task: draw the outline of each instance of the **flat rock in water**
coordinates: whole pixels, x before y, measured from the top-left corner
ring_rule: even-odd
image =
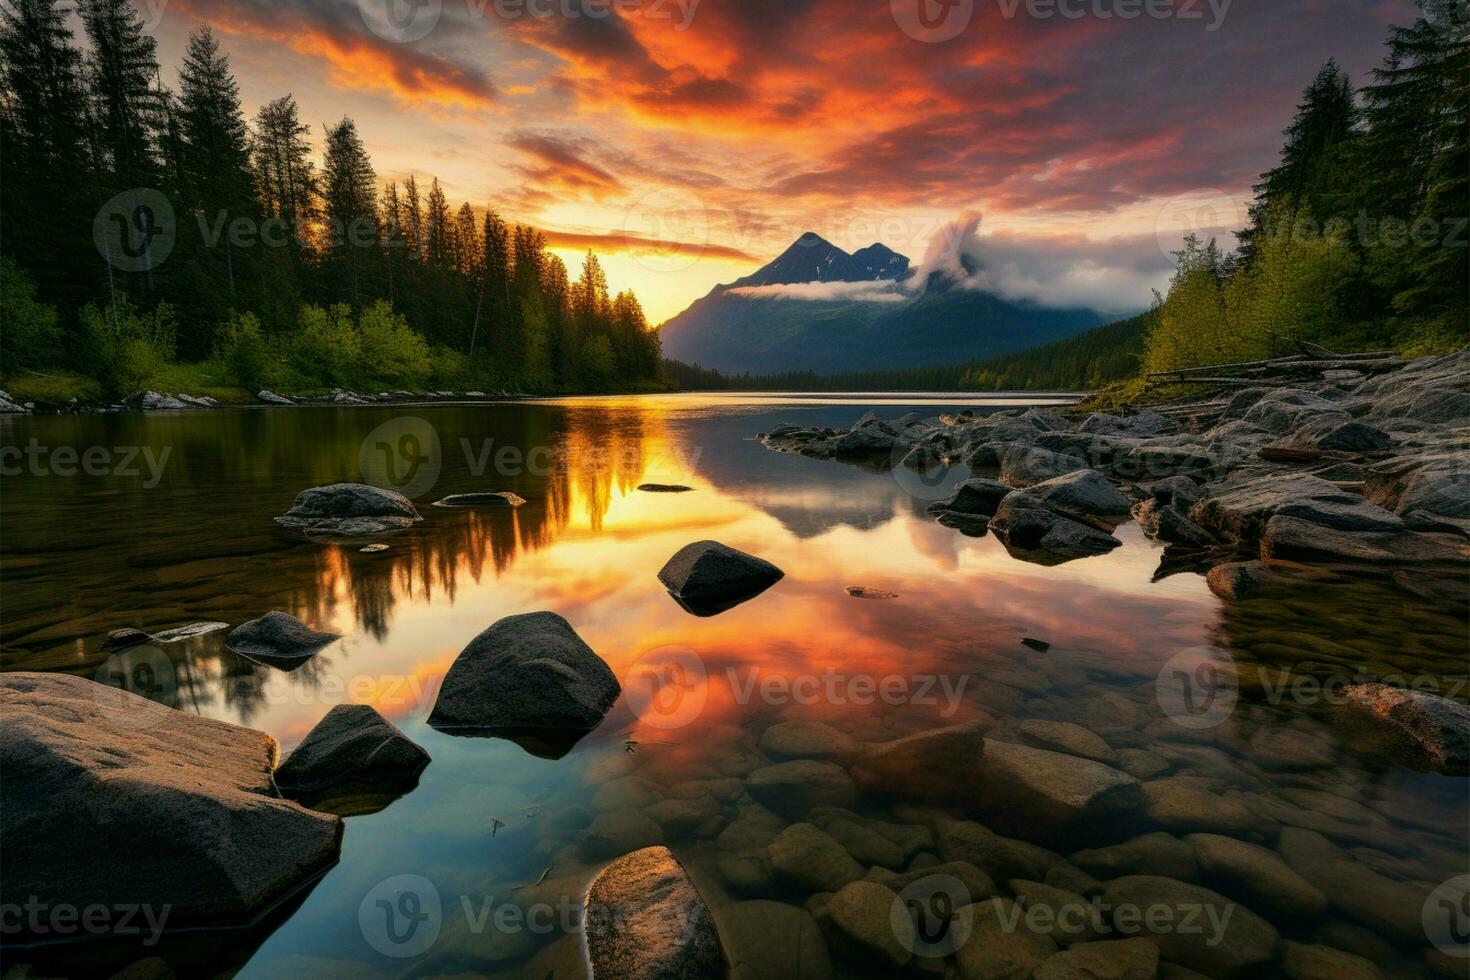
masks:
[[[840,766],[828,761],[801,759],[764,767],[751,772],[747,781],[747,789],[751,796],[771,809],[789,816],[799,816],[813,807],[832,806],[851,808],[858,800],[857,788],[851,776]]]
[[[1341,489],[1331,483],[1306,474],[1288,473],[1230,481],[1209,487],[1209,495],[1194,505],[1187,516],[1192,522],[1207,531],[1246,544],[1254,543],[1261,538],[1269,521],[1276,516],[1292,517],[1325,527],[1352,531],[1397,530],[1404,525],[1399,517],[1358,495]]]
[[[1054,751],[988,739],[985,743],[980,792],[982,806],[996,813],[995,828],[1027,839],[1043,840],[1090,828],[1103,818],[1138,809],[1142,802],[1141,784],[1135,777],[1097,761]]]
[[[767,900],[738,901],[721,907],[718,916],[721,933],[724,937],[733,980],[788,980],[799,977],[803,980],[829,980],[832,972],[829,953],[816,919],[807,910],[786,903]]]
[[[712,915],[681,864],[666,847],[658,846],[638,850],[614,861],[595,878],[586,895],[584,917],[587,950],[593,975],[624,980],[682,980],[686,978],[725,978],[730,970]]]
[[[291,509],[275,521],[283,526],[301,529],[308,537],[320,539],[349,539],[374,536],[404,530],[423,519],[412,503],[401,494],[364,484],[342,483],[307,489],[298,494]]]
[[[317,653],[324,647],[341,638],[340,634],[321,632],[311,629],[295,617],[281,611],[273,611],[257,619],[241,624],[227,635],[226,644],[229,649],[249,658],[267,661],[301,661]]]
[[[435,506],[469,508],[475,507],[510,508],[519,507],[526,503],[525,499],[513,492],[480,492],[477,493],[454,494],[435,502]]]
[[[973,791],[972,783],[980,773],[986,741],[983,734],[990,728],[988,722],[973,722],[925,731],[901,738],[867,745],[852,765],[853,776],[866,793],[901,797],[912,803],[940,803],[969,797]]]
[[[1051,646],[1049,642],[1034,638],[1026,637],[1020,641],[1022,645],[1038,652],[1046,652],[1050,650]]]
[[[153,635],[139,629],[128,627],[111,630],[103,640],[101,648],[103,652],[114,652],[155,641]]]
[[[620,684],[607,664],[580,638],[564,618],[548,611],[505,617],[474,638],[458,656],[445,676],[428,723],[446,731],[508,736],[536,754],[559,758],[582,736],[598,726],[621,692]]]
[[[0,764],[8,784],[0,824],[6,847],[5,886],[50,908],[137,907],[168,908],[168,927],[245,926],[337,861],[342,825],[340,818],[310,811],[277,796],[271,778],[278,752],[276,741],[266,734],[164,707],[115,688],[70,675],[11,672],[0,676]],[[24,932],[6,941],[27,942]]]
[[[714,541],[705,540],[687,545],[670,558],[657,575],[665,588],[689,610],[697,615],[712,615],[755,597],[782,579],[785,573],[771,563]]]
[[[1012,556],[1020,560],[1042,565],[1056,565],[1077,559],[1104,554],[1121,545],[1121,541],[1106,532],[1048,510],[1033,508],[1004,508],[987,525]]]
[[[1268,521],[1261,538],[1261,555],[1264,563],[1331,562],[1374,565],[1438,566],[1463,571],[1465,563],[1470,560],[1470,542],[1462,535],[1403,530],[1346,530],[1324,526],[1305,519],[1278,514]]]
[[[1448,775],[1461,776],[1470,775],[1470,709],[1460,703],[1429,693],[1372,683],[1349,686],[1343,693],[1347,703],[1367,713],[1416,745],[1435,769]]]
[[[931,514],[950,513],[988,518],[994,515],[1001,501],[1012,492],[1012,488],[995,480],[976,478],[958,483],[949,497],[931,504],[928,509]]]
[[[1012,487],[1029,487],[1068,473],[1089,468],[1087,461],[1078,457],[1031,446],[1017,445],[1007,448],[1000,456],[1000,481]]]
[[[275,783],[284,795],[313,807],[344,815],[374,812],[417,784],[418,777],[430,760],[426,751],[419,747],[369,705],[343,704],[331,709],[275,772]]]
[[[827,916],[846,943],[861,960],[878,963],[884,969],[901,970],[912,958],[916,938],[914,923],[908,916],[894,917],[891,909],[899,897],[894,891],[880,884],[867,881],[856,881],[845,886],[834,895],[827,907]]]
[[[1280,935],[1276,929],[1254,912],[1209,889],[1163,877],[1147,876],[1127,876],[1103,883],[1101,893],[1115,914],[1114,927],[1123,928],[1124,914],[1162,907],[1168,910],[1167,927],[1151,928],[1144,924],[1145,935],[1158,946],[1163,959],[1214,977],[1247,977],[1263,975],[1275,957]],[[1186,917],[1195,927],[1188,929],[1181,928]],[[1140,928],[1135,919],[1131,929]]]
[[[636,487],[640,491],[654,493],[680,493],[689,492],[694,489],[688,486],[671,484],[645,483]]]
[[[1130,502],[1106,476],[1096,470],[1084,469],[1072,471],[1007,495],[998,506],[997,517],[1013,509],[1044,509],[1079,522],[1112,529],[1129,514]]]
[[[865,599],[885,600],[900,598],[897,593],[860,586],[849,586],[844,590],[849,597]]]

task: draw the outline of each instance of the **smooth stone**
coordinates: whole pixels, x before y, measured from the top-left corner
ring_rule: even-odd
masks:
[[[1074,723],[1033,719],[1027,719],[1021,723],[1019,731],[1045,748],[1063,752],[1116,766],[1118,757],[1105,740],[1093,732]]]
[[[742,896],[759,896],[768,894],[775,888],[774,873],[767,850],[732,853],[721,851],[716,860],[716,867],[731,893]]]
[[[1133,505],[1130,512],[1148,536],[1164,543],[1197,548],[1207,548],[1215,543],[1211,535],[1193,523],[1180,508],[1150,498]]]
[[[580,638],[566,620],[552,612],[537,612],[503,618],[475,637],[457,657],[445,676],[428,723],[441,730],[479,732],[526,738],[520,743],[539,754],[559,759],[585,733],[597,727],[620,694],[621,687],[607,664]]]
[[[948,513],[988,518],[994,515],[1002,500],[1012,492],[1012,487],[994,480],[977,478],[964,481],[956,485],[950,496],[929,506],[928,511],[933,514]]]
[[[1333,528],[1289,515],[1277,515],[1268,520],[1261,539],[1261,559],[1268,564],[1327,561],[1351,564],[1463,567],[1470,558],[1470,544],[1462,535],[1393,529],[1384,531]]]
[[[1470,776],[1470,709],[1459,703],[1427,692],[1402,689],[1374,683],[1349,686],[1343,691],[1344,702],[1360,710],[1416,745],[1435,770],[1451,776]]]
[[[914,825],[891,823],[862,816],[843,808],[814,808],[807,816],[809,821],[838,840],[853,857],[864,865],[876,865],[897,870],[903,868],[909,859],[918,852],[933,845],[933,834],[928,828]]]
[[[637,487],[638,491],[653,493],[679,493],[690,492],[693,488],[684,485],[649,483],[645,483]]]
[[[103,640],[101,648],[103,652],[110,653],[153,642],[155,638],[150,634],[140,629],[125,627],[110,631]]]
[[[1027,911],[1034,928],[1046,934],[1061,947],[1111,937],[1097,930],[1092,906],[1082,894],[1039,882],[1016,879],[1007,883],[1019,905]]]
[[[1309,945],[1286,941],[1282,958],[1282,973],[1290,980],[1384,980],[1384,973],[1370,961],[1362,957],[1321,945]]]
[[[582,831],[578,839],[581,852],[588,861],[594,862],[663,843],[664,837],[662,828],[651,818],[636,810],[620,810],[597,814],[589,826]]]
[[[1137,778],[1098,762],[1058,752],[986,739],[981,786],[981,804],[995,815],[992,826],[1028,839],[1044,839],[1094,827],[1099,820],[1138,808],[1142,799]]]
[[[1325,527],[1355,531],[1394,530],[1402,527],[1402,519],[1360,496],[1314,476],[1298,473],[1288,473],[1226,481],[1208,488],[1208,495],[1192,507],[1188,516],[1191,521],[1207,531],[1249,544],[1261,538],[1269,521],[1278,516],[1292,517]]]
[[[301,490],[286,514],[275,519],[282,526],[298,528],[313,536],[340,535],[344,537],[366,536],[403,530],[423,519],[409,499],[398,493],[363,484],[341,483]]]
[[[979,778],[989,722],[981,721],[928,730],[886,742],[872,743],[864,747],[852,765],[852,776],[865,793],[901,797],[912,803],[935,802],[964,798],[973,794],[972,784]]]
[[[767,727],[760,737],[759,748],[773,758],[785,760],[798,758],[821,759],[841,759],[849,757],[856,751],[858,744],[855,739],[825,723],[813,721],[782,721]]]
[[[867,881],[855,881],[839,889],[827,904],[826,914],[835,928],[863,959],[889,969],[902,969],[912,959],[915,937],[913,923],[907,916],[895,919],[891,914],[898,894],[883,885]]]
[[[269,661],[276,660],[302,660],[315,654],[329,644],[341,638],[340,634],[316,631],[308,627],[298,619],[284,612],[272,611],[259,618],[245,622],[230,632],[226,638],[226,646],[233,651],[247,657]]]
[[[343,821],[278,797],[271,781],[279,746],[270,735],[172,709],[88,679],[69,675],[13,672],[0,675],[0,768],[5,772],[6,800],[0,811],[0,833],[5,839],[5,886],[8,894],[24,895],[48,908],[86,909],[97,903],[168,908],[170,927],[245,926],[331,867],[338,859]],[[24,926],[6,941],[25,942]]]
[[[1393,881],[1365,866],[1317,832],[1294,827],[1286,827],[1281,831],[1278,847],[1287,864],[1326,896],[1333,907],[1377,933],[1404,943],[1423,944],[1422,910],[1432,886]]]
[[[325,807],[343,816],[376,811],[379,799],[388,802],[415,786],[421,773],[431,760],[427,752],[408,738],[368,704],[344,704],[333,707],[274,773],[275,783],[283,794],[318,809]],[[340,803],[347,803],[352,813],[345,813]]]
[[[870,868],[865,878],[882,884],[897,892],[901,892],[910,885],[925,878],[942,876],[954,879],[964,886],[970,903],[995,896],[998,891],[993,879],[978,867],[967,862],[956,861],[941,863],[931,855],[931,860],[900,873],[879,867]],[[961,901],[957,906],[968,903]]]
[[[1007,447],[1000,457],[1000,482],[1013,487],[1028,487],[1068,473],[1089,468],[1087,461],[1075,456],[1036,447],[1017,444]]]
[[[1159,947],[1162,958],[1214,977],[1243,977],[1260,975],[1274,959],[1280,936],[1275,928],[1255,913],[1209,889],[1163,877],[1127,876],[1104,883],[1102,895],[1114,910],[1114,926],[1121,929],[1128,925],[1137,928],[1138,922],[1125,923],[1118,911],[1122,905],[1144,912],[1154,906],[1169,907],[1173,925],[1182,925],[1186,918],[1198,924],[1197,929],[1170,928],[1147,932],[1147,937]]]
[[[858,791],[852,777],[842,768],[834,763],[815,760],[794,760],[761,768],[751,772],[747,780],[747,788],[752,797],[779,813],[795,817],[814,807],[833,806],[850,809],[857,801]]]
[[[1016,507],[1002,509],[986,526],[997,536],[1010,554],[1017,559],[1048,566],[1082,558],[1104,554],[1122,545],[1120,540],[1095,527],[1079,522],[1045,509]]]
[[[666,799],[652,805],[644,810],[645,814],[661,825],[665,833],[671,837],[678,837],[690,833],[710,818],[720,814],[721,806],[713,797],[700,797],[692,799]]]
[[[863,869],[836,839],[812,824],[798,823],[785,828],[771,843],[769,849],[770,861],[776,876],[789,885],[805,892],[836,891],[845,885],[862,877]]]
[[[679,550],[657,574],[661,582],[673,595],[687,602],[701,602],[735,596],[750,598],[769,588],[784,577],[784,573],[769,562],[713,541],[706,540],[690,544]]]
[[[450,495],[434,503],[436,507],[502,507],[515,508],[525,504],[526,500],[515,493],[508,492],[479,492]]]
[[[1170,764],[1163,756],[1148,750],[1130,748],[1117,750],[1118,766],[1124,771],[1142,780],[1150,779],[1168,771]]]
[[[1132,875],[1143,875],[1165,877],[1188,882],[1197,882],[1199,878],[1198,858],[1192,845],[1167,833],[1157,832],[1143,835],[1121,843],[1101,848],[1079,851],[1072,854],[1068,860],[1084,871],[1099,878],[1106,879]]]
[[[1178,832],[1212,832],[1242,837],[1256,830],[1263,821],[1238,799],[1223,795],[1209,782],[1186,776],[1172,776],[1143,783],[1144,812],[1150,820],[1167,830]]]
[[[1255,844],[1217,834],[1190,834],[1185,839],[1195,850],[1203,883],[1228,895],[1232,895],[1252,908],[1290,918],[1316,916],[1326,912],[1329,903],[1325,895],[1289,867],[1277,853]]]
[[[1129,513],[1130,502],[1106,476],[1094,469],[1082,469],[1063,474],[1014,492],[1003,499],[996,512],[997,516],[1013,509],[1039,509],[1048,510],[1082,523],[1112,527],[1121,522]]]
[[[955,964],[963,980],[1025,980],[1057,951],[1056,944],[1048,937],[1028,930],[1024,916],[1012,900],[1004,898],[992,898],[975,903],[971,931],[968,940],[955,952]]]
[[[1214,594],[1225,601],[1240,601],[1257,594],[1267,587],[1288,581],[1287,577],[1269,569],[1260,560],[1223,563],[1210,568],[1206,574],[1206,584]]]
[[[587,891],[584,908],[584,933],[593,975],[638,980],[677,980],[689,977],[725,977],[730,969],[711,912],[676,857],[666,847],[649,847],[625,855],[598,874]]]
[[[737,902],[719,909],[716,917],[725,940],[730,967],[730,980],[828,980],[832,974],[830,955],[816,920],[804,909],[784,903],[766,900]]]
[[[1025,842],[1004,837],[975,821],[944,820],[935,825],[934,832],[939,854],[947,862],[959,862],[976,866],[993,878],[1004,881],[1014,879],[1041,880],[1053,861],[1047,860],[1043,850]]]
[[[1034,980],[1153,980],[1158,976],[1159,962],[1159,948],[1147,939],[1136,937],[1127,939],[1085,942],[1076,944],[1046,960],[1034,973]]]

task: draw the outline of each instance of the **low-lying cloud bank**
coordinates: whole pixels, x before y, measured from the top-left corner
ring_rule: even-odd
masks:
[[[1153,235],[1137,235],[1098,241],[1079,236],[1028,236],[1005,232],[981,234],[981,216],[967,213],[938,232],[929,242],[924,259],[904,282],[835,282],[739,287],[728,292],[749,298],[894,303],[916,298],[932,285],[946,280],[948,286],[987,292],[1013,302],[1024,302],[1047,308],[1087,308],[1110,314],[1132,313],[1148,307],[1153,289],[1165,291],[1174,263]]]

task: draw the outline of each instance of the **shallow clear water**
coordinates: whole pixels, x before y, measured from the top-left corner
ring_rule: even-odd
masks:
[[[1046,816],[969,801],[864,792],[852,810],[903,825],[977,819],[1009,836],[1036,838],[1061,855],[1158,831],[1215,830],[1272,847],[1282,826],[1319,830],[1385,885],[1384,905],[1466,871],[1466,781],[1410,770],[1313,691],[1271,687],[1286,663],[1316,674],[1416,677],[1464,700],[1465,630],[1462,614],[1372,581],[1315,585],[1225,605],[1190,571],[1157,577],[1162,551],[1128,523],[1113,554],[1048,568],[1014,560],[993,537],[969,537],[936,523],[925,511],[962,472],[933,482],[901,468],[862,468],[768,452],[753,437],[781,420],[847,425],[872,406],[882,415],[994,410],[1039,400],[724,395],[572,400],[532,404],[237,411],[0,419],[7,468],[0,498],[3,668],[107,676],[120,665],[99,650],[107,631],[128,625],[154,631],[206,619],[237,623],[277,608],[346,637],[293,673],[253,663],[225,651],[221,633],[160,647],[145,676],[122,663],[125,682],[180,709],[268,731],[289,751],[335,703],[370,702],[433,756],[417,788],[375,813],[347,818],[340,864],[253,930],[167,937],[149,948],[72,947],[6,951],[42,977],[105,973],[141,958],[143,974],[279,976],[561,975],[578,961],[574,910],[591,876],[624,847],[664,841],[686,864],[724,930],[738,902],[765,897],[802,907],[811,896],[766,867],[747,878],[731,862],[755,849],[722,832],[735,820],[769,820],[744,792],[748,773],[779,760],[761,735],[777,721],[822,720],[857,742],[875,742],[958,722],[989,718],[1001,739],[1024,742],[1023,720],[1076,721],[1120,750],[1151,752],[1163,767],[1147,778],[1183,777],[1220,808],[1162,819],[1139,810],[1106,825],[1049,827]],[[504,615],[539,610],[561,613],[624,682],[625,694],[601,726],[561,759],[543,759],[506,740],[451,737],[425,725],[438,682],[467,641]],[[378,553],[310,542],[272,523],[303,487],[364,479],[406,490],[426,519]],[[657,569],[685,543],[710,537],[775,562],[787,577],[762,596],[711,619],[689,615],[658,584]],[[1310,917],[1250,906],[1288,937],[1367,955],[1391,975],[1428,976],[1430,940],[1338,906]],[[1159,679],[1201,647],[1226,653],[1241,671],[1243,697],[1213,725],[1171,729]],[[403,894],[403,874],[438,910],[432,942],[394,943],[377,920],[377,897]],[[515,511],[458,510],[428,506],[451,492],[513,490],[528,501]],[[670,663],[679,666],[682,701],[641,696]],[[837,975],[877,968],[833,941]],[[104,449],[82,473],[57,447]],[[637,492],[640,482],[691,484],[693,493]],[[800,819],[799,807],[767,798],[782,825]],[[897,593],[886,601],[849,597],[849,585]],[[933,841],[903,853],[902,865],[946,849]],[[953,783],[964,784],[968,762],[956,759]]]

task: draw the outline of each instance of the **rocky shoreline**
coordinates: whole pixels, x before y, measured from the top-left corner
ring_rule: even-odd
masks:
[[[759,436],[769,449],[893,471],[918,487],[938,486],[954,466],[973,474],[928,508],[941,522],[973,535],[994,533],[1017,559],[1052,565],[1105,552],[1121,544],[1112,532],[1130,517],[1165,547],[1164,568],[1206,573],[1212,590],[1234,599],[1279,576],[1314,574],[1367,575],[1391,579],[1410,592],[1452,598],[1462,592],[1470,548],[1470,459],[1465,426],[1470,417],[1470,349],[1443,357],[1372,363],[1372,371],[1324,370],[1322,378],[1243,383],[1223,397],[1114,414],[1036,409],[930,420],[913,413],[886,422],[870,412],[847,430],[785,424]]]
[[[227,407],[359,405],[386,404],[411,404],[427,402],[495,402],[531,400],[534,396],[519,392],[452,391],[447,390],[420,392],[403,390],[372,393],[333,388],[324,396],[293,396],[280,394],[268,389],[259,390],[250,406],[233,403],[223,403],[210,396],[197,396],[184,393],[164,393],[152,389],[136,392],[114,402],[88,403],[75,398],[63,404],[19,403],[4,391],[0,391],[0,414],[110,414],[131,411],[183,411]]]

